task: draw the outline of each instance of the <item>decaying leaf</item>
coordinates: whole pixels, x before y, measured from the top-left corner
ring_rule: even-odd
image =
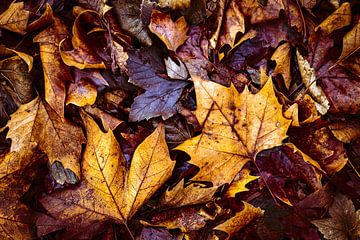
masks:
[[[25,6],[24,2],[13,2],[6,11],[1,14],[0,17],[0,27],[19,34],[24,35],[26,32],[27,27],[30,14],[30,12],[26,10],[25,11]]]
[[[80,178],[80,164],[81,144],[85,142],[81,128],[73,124],[56,114],[47,104],[37,98],[27,104],[22,105],[15,113],[11,115],[11,119],[6,126],[9,130],[7,137],[12,139],[12,143],[10,152],[1,165],[9,164],[12,167],[3,173],[8,175],[8,171],[14,171],[22,169],[32,161],[36,145],[48,155],[49,160],[52,164],[56,161],[61,162],[65,169],[69,169]],[[59,179],[60,183],[64,181]]]
[[[320,25],[315,28],[315,32],[316,31],[320,28],[322,32],[327,35],[338,29],[339,29],[351,24],[351,10],[350,3],[348,2],[344,2],[340,7],[321,23]]]
[[[317,86],[316,82],[317,78],[316,79],[315,71],[310,65],[307,61],[307,60],[303,58],[299,52],[297,50],[297,57],[300,71],[302,79],[304,84],[315,101],[315,104],[318,111],[323,115],[328,111],[330,107],[329,102],[324,92],[320,86]]]
[[[100,221],[106,219],[113,219],[121,223],[126,223],[135,213],[167,179],[171,174],[174,163],[170,158],[165,141],[164,125],[160,124],[157,129],[138,146],[133,157],[130,169],[126,172],[125,159],[112,131],[110,130],[106,133],[102,132],[93,119],[86,114],[82,113],[87,133],[88,140],[83,159],[83,166],[82,170],[83,180],[80,186],[75,189],[69,189],[51,194],[41,199],[40,201],[53,217],[70,224],[77,225]]]
[[[64,107],[66,94],[65,83],[66,81],[70,81],[71,79],[70,69],[62,62],[59,50],[59,45],[61,41],[69,36],[67,29],[63,22],[58,18],[55,17],[54,24],[48,27],[44,30],[34,37],[33,42],[39,42],[40,46],[40,55],[43,69],[44,73],[45,91],[45,99],[54,110],[61,116],[64,116]]]
[[[150,30],[160,38],[164,42],[168,49],[175,52],[177,48],[185,42],[188,36],[187,35],[188,26],[184,17],[180,17],[174,23],[169,15],[156,10],[154,10],[151,15],[151,22],[149,26]]]
[[[212,82],[200,79],[199,76],[192,75],[196,92],[197,104],[196,116],[199,122],[203,127],[202,134],[192,138],[180,145],[175,149],[184,151],[191,156],[191,163],[199,167],[201,169],[192,180],[199,181],[208,181],[212,182],[214,186],[219,186],[225,183],[230,183],[241,169],[244,164],[255,157],[258,152],[265,149],[280,145],[282,140],[286,137],[286,133],[291,121],[283,117],[281,107],[276,98],[270,78],[263,88],[255,95],[251,94],[246,87],[242,93],[238,93],[234,86],[228,88]]]
[[[263,211],[259,208],[255,207],[250,204],[243,202],[245,208],[241,211],[234,214],[236,215],[234,216],[222,223],[218,225],[213,229],[215,230],[219,230],[227,233],[227,239],[229,239],[237,232],[242,228],[255,219],[259,217],[263,214]]]
[[[326,239],[333,240],[341,240],[356,239],[360,237],[360,210],[355,212],[355,208],[351,200],[342,194],[338,193],[335,198],[333,203],[330,208],[329,213],[332,218],[311,221],[319,230],[323,234]]]

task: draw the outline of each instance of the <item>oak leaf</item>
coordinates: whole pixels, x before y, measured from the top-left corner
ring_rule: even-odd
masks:
[[[335,197],[334,201],[330,208],[329,213],[331,217],[326,219],[316,220],[312,221],[313,224],[318,227],[319,231],[323,234],[326,239],[333,240],[337,240],[358,239],[360,236],[360,210],[355,212],[355,208],[351,200],[347,197],[339,193]]]
[[[107,219],[112,219],[120,223],[124,223],[133,216],[136,212],[167,179],[171,175],[172,169],[175,163],[171,160],[169,154],[165,141],[164,125],[160,124],[157,129],[140,144],[135,151],[130,168],[127,172],[125,165],[126,161],[120,147],[114,135],[110,129],[106,134],[102,132],[93,119],[84,113],[82,115],[87,133],[88,140],[83,159],[83,166],[82,170],[83,180],[79,187],[56,192],[39,200],[52,216],[61,221],[66,221],[68,226],[101,221]]]
[[[21,105],[17,111],[11,115],[11,118],[6,126],[9,130],[7,137],[12,139],[12,143],[9,154],[5,157],[5,161],[0,164],[12,166],[12,168],[6,168],[7,171],[1,174],[7,174],[11,171],[22,169],[32,161],[34,153],[35,147],[39,148],[47,154],[51,165],[56,161],[61,162],[65,169],[69,169],[79,177],[80,175],[80,165],[79,161],[81,153],[81,145],[85,140],[81,128],[73,124],[56,114],[47,104],[37,98],[27,104]]]
[[[45,99],[54,110],[61,116],[64,116],[64,108],[66,92],[65,86],[65,82],[71,80],[71,76],[69,67],[62,62],[59,50],[59,45],[61,41],[69,36],[67,29],[63,22],[58,18],[54,16],[54,24],[48,27],[44,30],[34,37],[33,42],[39,42],[40,46],[40,56],[43,68],[44,73],[45,91]]]
[[[30,13],[29,11],[25,10],[25,6],[24,2],[13,2],[6,11],[1,14],[0,17],[0,28],[3,28],[13,32],[25,35],[28,24]]]
[[[175,52],[177,48],[185,42],[188,37],[187,34],[188,28],[186,20],[183,16],[177,19],[174,23],[169,15],[156,10],[153,10],[151,17],[151,22],[149,26],[150,30],[156,35],[164,42],[168,49]]]
[[[246,87],[241,94],[236,90],[234,86],[228,88],[212,82],[200,79],[197,75],[192,75],[196,93],[197,105],[196,116],[203,129],[201,134],[186,141],[175,149],[184,151],[191,156],[190,162],[201,169],[192,180],[197,181],[208,181],[212,182],[214,186],[219,186],[225,183],[230,183],[246,162],[254,159],[258,152],[276,146],[281,145],[291,121],[283,117],[281,105],[278,102],[274,92],[271,79],[269,79],[263,88],[255,95],[251,94]]]

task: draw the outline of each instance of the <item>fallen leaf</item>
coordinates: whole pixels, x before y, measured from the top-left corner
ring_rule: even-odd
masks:
[[[227,238],[225,239],[230,239],[233,235],[252,221],[257,218],[263,215],[263,211],[259,208],[255,207],[250,204],[243,202],[244,206],[244,208],[242,211],[235,213],[235,215],[224,222],[218,225],[213,228],[215,230],[219,230],[227,233]]]
[[[22,175],[18,174],[12,174],[0,178],[0,200],[2,204],[2,208],[0,208],[0,237],[3,239],[36,239],[35,229],[36,213],[27,206],[20,202],[20,198],[26,191],[30,184],[29,182],[24,180]]]
[[[164,42],[168,49],[175,52],[177,48],[185,42],[188,37],[187,35],[188,27],[185,18],[183,17],[178,18],[174,23],[169,15],[153,9],[151,16],[151,22],[149,26],[150,30],[156,35]]]
[[[105,112],[98,108],[90,106],[87,106],[83,109],[85,109],[85,111],[94,117],[96,117],[100,119],[103,126],[106,131],[111,130],[115,130],[123,121],[113,116],[106,112]]]
[[[235,46],[236,42],[235,42],[237,34],[240,33],[244,33],[245,31],[245,20],[243,15],[240,9],[238,4],[234,1],[231,1],[228,8],[227,8],[223,25],[223,33],[219,36],[220,46],[227,44],[232,48]]]
[[[0,55],[5,56],[14,54],[18,55],[27,65],[28,67],[28,71],[29,73],[32,69],[33,65],[33,57],[23,52],[17,51],[13,49],[9,48],[8,48],[4,45],[0,45]]]
[[[349,70],[358,77],[360,77],[360,53],[355,53],[353,54],[340,63],[343,66]]]
[[[360,121],[356,119],[348,121],[338,121],[333,123],[329,125],[329,127],[334,136],[339,140],[345,143],[350,143],[350,142],[355,140],[360,137]]]
[[[351,200],[342,194],[338,193],[335,197],[334,201],[330,208],[329,213],[332,218],[317,220],[313,220],[312,222],[319,230],[323,234],[326,239],[333,240],[340,240],[357,239],[360,235],[360,212],[359,210],[355,212],[355,208]]]
[[[0,61],[0,72],[2,76],[6,78],[7,81],[9,81],[14,92],[12,95],[13,100],[19,104],[24,104],[30,102],[34,98],[33,81],[31,76],[28,71],[28,67],[26,63],[18,56],[14,56]]]
[[[291,67],[290,60],[291,55],[290,50],[290,44],[288,43],[284,43],[278,47],[270,59],[276,62],[276,65],[273,74],[275,76],[279,74],[283,75],[284,82],[287,89],[290,89],[290,85],[292,80],[291,76],[291,72],[290,65]]]
[[[316,82],[317,78],[315,74],[315,70],[311,67],[308,61],[302,57],[300,53],[297,51],[296,53],[300,72],[304,84],[313,98],[314,99],[317,110],[323,115],[329,110],[330,106],[330,104],[324,92],[320,86],[317,86]]]
[[[264,6],[260,1],[245,0],[243,1],[239,1],[239,4],[241,9],[245,16],[250,17],[250,20],[251,24],[255,24],[265,22],[271,20],[278,19],[280,10],[284,9],[284,6],[282,1],[276,0],[268,0]]]
[[[106,68],[105,64],[95,52],[89,47],[87,42],[86,42],[85,38],[87,34],[81,26],[81,19],[83,18],[90,17],[87,15],[90,15],[98,17],[97,13],[89,10],[84,10],[75,19],[72,31],[73,35],[72,40],[72,45],[74,49],[70,51],[64,51],[61,46],[64,40],[59,43],[59,51],[62,59],[66,65],[75,67],[80,69],[89,68]]]
[[[16,169],[11,162],[12,169],[7,170],[15,171],[21,169],[32,161],[34,153],[35,147],[37,146],[48,155],[49,160],[52,164],[56,161],[61,162],[65,169],[69,169],[75,173],[79,178],[80,174],[80,162],[81,148],[78,147],[85,141],[81,128],[64,119],[55,113],[46,103],[43,103],[37,98],[27,104],[21,105],[19,109],[12,115],[10,120],[6,126],[10,129],[6,137],[12,139],[12,143],[8,161],[16,161],[17,164]],[[7,164],[5,161],[1,164]]]
[[[246,162],[254,159],[258,152],[276,146],[281,145],[282,139],[286,138],[286,133],[291,121],[283,117],[281,107],[276,98],[270,78],[263,88],[255,95],[251,94],[247,88],[240,94],[233,86],[227,88],[215,83],[203,80],[198,76],[192,75],[196,92],[197,104],[196,116],[199,122],[203,127],[202,134],[192,138],[180,145],[175,149],[182,150],[191,156],[191,163],[197,166],[201,169],[192,180],[197,181],[208,181],[212,182],[214,186],[219,186],[225,183],[230,183]]]
[[[127,67],[126,63],[128,59],[128,55],[124,50],[124,49],[121,45],[114,41],[112,41],[112,43],[114,47],[114,52],[116,65],[120,68],[121,71],[126,72],[127,72]]]
[[[190,7],[191,5],[191,0],[159,0],[158,3],[158,4],[161,8],[165,8],[168,7],[173,10],[182,10]]]
[[[249,189],[245,186],[249,183],[259,178],[259,176],[254,176],[250,175],[250,170],[246,169],[242,169],[230,185],[226,192],[226,196],[229,197],[235,197],[236,194],[242,192],[249,191]]]
[[[58,46],[63,39],[67,38],[69,34],[65,25],[60,19],[55,17],[54,24],[50,26],[44,30],[34,37],[33,42],[39,42],[40,46],[40,56],[43,68],[44,73],[45,91],[45,99],[54,110],[61,116],[64,116],[64,106],[66,94],[65,83],[66,81],[70,81],[71,79],[70,69],[62,62]]]
[[[97,96],[97,88],[92,84],[86,80],[82,79],[74,83],[70,83],[66,100],[66,105],[71,104],[81,107],[92,105],[95,103]]]
[[[54,22],[54,18],[52,9],[50,5],[51,4],[46,3],[46,7],[44,12],[43,13],[39,18],[32,22],[28,24],[27,31],[29,32],[33,32],[51,24]]]
[[[209,44],[212,49],[216,49],[217,47],[219,37],[222,24],[223,21],[226,1],[225,0],[221,0],[213,3],[216,4],[215,12],[216,11],[214,14],[216,17],[216,19],[213,33],[210,39],[209,40]]]
[[[110,2],[114,9],[116,17],[122,29],[131,36],[138,40],[138,41],[146,46],[152,45],[152,41],[149,35],[149,32],[146,26],[142,21],[140,17],[141,12],[140,8],[142,1],[140,0],[111,0]]]
[[[25,6],[24,2],[13,2],[6,11],[1,14],[0,17],[0,27],[19,34],[23,35],[27,32],[26,31],[28,24],[30,13],[29,11],[25,10]]]
[[[351,24],[351,7],[349,2],[344,2],[339,8],[323,21],[320,25],[315,28],[315,31],[318,31],[320,29],[322,33],[326,35],[330,34],[336,30],[340,29]]]
[[[139,145],[135,151],[130,169],[126,172],[125,160],[120,148],[111,129],[107,133],[103,133],[94,121],[84,113],[81,114],[84,120],[88,139],[87,145],[84,153],[82,173],[83,179],[81,185],[73,189],[68,189],[51,194],[40,199],[43,205],[53,217],[65,222],[71,227],[88,223],[101,221],[107,219],[112,219],[120,223],[126,223],[135,213],[167,179],[171,174],[174,163],[170,158],[165,141],[164,125],[159,124],[158,128]]]
[[[168,76],[173,79],[187,80],[188,76],[188,72],[185,65],[184,64],[181,60],[177,59],[175,60],[179,62],[178,63],[174,61],[169,57],[170,58],[165,59],[165,63]]]
[[[140,121],[145,119],[149,119],[153,117],[162,116],[163,119],[167,119],[176,113],[176,103],[180,97],[184,87],[189,83],[184,81],[170,81],[158,76],[153,68],[147,64],[144,64],[139,57],[134,54],[132,54],[127,62],[128,64],[130,78],[129,82],[146,90],[144,93],[136,97],[131,107],[129,118],[130,121]]]
[[[338,61],[340,62],[343,61],[356,52],[360,47],[360,38],[358,35],[358,34],[360,31],[360,20],[358,20],[355,24],[353,28],[347,33],[345,35],[343,38],[343,46],[341,54]]]
[[[152,228],[144,227],[141,232],[140,237],[139,235],[139,240],[146,240],[150,239],[155,240],[161,240],[165,239],[170,240],[175,240],[179,239],[171,234],[170,233],[170,232],[165,229],[157,228]]]

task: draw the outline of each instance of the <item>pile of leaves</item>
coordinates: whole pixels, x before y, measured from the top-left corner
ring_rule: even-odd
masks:
[[[3,0],[0,8],[0,239],[187,239],[191,240],[240,239],[360,239],[360,231],[360,103],[360,21],[359,2],[334,0],[108,0],[88,0],[66,1],[62,0],[22,1]]]

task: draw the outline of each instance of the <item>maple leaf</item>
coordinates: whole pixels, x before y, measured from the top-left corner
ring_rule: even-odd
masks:
[[[167,119],[176,113],[176,103],[180,97],[184,88],[188,83],[184,81],[170,81],[158,76],[152,67],[143,63],[141,59],[135,54],[131,54],[128,63],[130,78],[129,82],[146,90],[144,93],[136,97],[133,104],[132,104],[129,117],[130,121],[139,121],[158,116],[162,116],[163,119]]]
[[[24,35],[26,32],[27,27],[30,14],[30,12],[26,10],[25,11],[25,6],[24,2],[13,2],[6,11],[1,14],[0,17],[0,28],[2,28]]]
[[[232,182],[227,190],[226,195],[228,197],[235,197],[236,194],[241,192],[248,191],[250,190],[245,186],[249,183],[259,178],[259,176],[254,176],[250,175],[250,170],[246,169],[244,169],[239,172],[238,176],[236,176],[233,182]]]
[[[330,208],[329,213],[332,218],[311,221],[313,224],[318,227],[319,231],[323,234],[326,239],[333,240],[339,240],[356,239],[360,237],[360,210],[355,212],[355,208],[351,200],[342,194],[338,193],[335,197],[334,201]]]
[[[96,53],[91,49],[86,41],[85,37],[86,37],[88,33],[84,32],[84,29],[82,29],[80,24],[82,19],[91,19],[93,23],[99,22],[98,15],[96,12],[89,10],[84,10],[78,14],[75,20],[72,31],[73,35],[72,40],[72,45],[74,49],[70,51],[65,51],[61,50],[61,46],[64,40],[60,42],[59,46],[60,52],[61,57],[65,64],[69,66],[73,66],[80,69],[89,68],[106,68],[104,63]],[[96,14],[96,17],[92,16]]]
[[[37,98],[27,104],[21,105],[17,111],[11,115],[11,118],[6,126],[9,130],[7,137],[12,139],[12,144],[10,149],[10,153],[5,156],[5,160],[1,164],[1,176],[2,176],[23,168],[31,163],[33,158],[35,147],[38,147],[47,154],[51,163],[58,161],[62,163],[65,169],[69,169],[80,177],[80,167],[79,160],[82,149],[78,147],[85,141],[81,128],[60,117],[45,103],[44,103]],[[63,183],[66,180],[58,180]],[[4,167],[8,165],[9,167]]]
[[[151,22],[149,26],[150,30],[160,38],[164,42],[168,49],[175,52],[177,48],[185,42],[188,36],[186,35],[188,28],[185,18],[181,17],[174,22],[171,19],[170,15],[161,12],[156,10],[154,10],[151,15]]]
[[[62,62],[59,50],[59,45],[61,41],[69,36],[67,29],[63,22],[58,18],[54,16],[54,24],[50,26],[44,30],[34,37],[33,42],[39,42],[40,46],[40,55],[43,69],[44,73],[45,91],[45,99],[49,104],[60,116],[64,116],[64,106],[66,93],[65,86],[65,82],[71,80],[70,69]]]
[[[291,121],[283,117],[281,106],[276,99],[270,78],[263,88],[255,95],[251,94],[246,87],[241,94],[236,90],[234,86],[228,88],[212,82],[200,79],[197,75],[192,75],[196,93],[197,103],[196,116],[203,129],[201,134],[186,141],[175,149],[184,151],[191,156],[190,162],[201,169],[192,180],[197,181],[208,181],[212,182],[214,186],[219,186],[225,183],[230,183],[246,162],[254,159],[258,152],[276,146],[281,145],[282,140],[286,137],[286,133]]]
[[[111,130],[104,134],[94,121],[87,114],[82,113],[87,133],[88,140],[83,159],[83,180],[77,188],[58,191],[39,200],[53,217],[61,221],[66,221],[68,226],[72,224],[78,225],[79,223],[84,224],[109,219],[113,219],[120,223],[126,223],[151,196],[167,179],[171,174],[172,169],[175,163],[171,160],[169,154],[165,141],[164,125],[160,124],[157,129],[140,144],[135,151],[130,168],[127,172],[125,165],[125,159],[117,142]]]

